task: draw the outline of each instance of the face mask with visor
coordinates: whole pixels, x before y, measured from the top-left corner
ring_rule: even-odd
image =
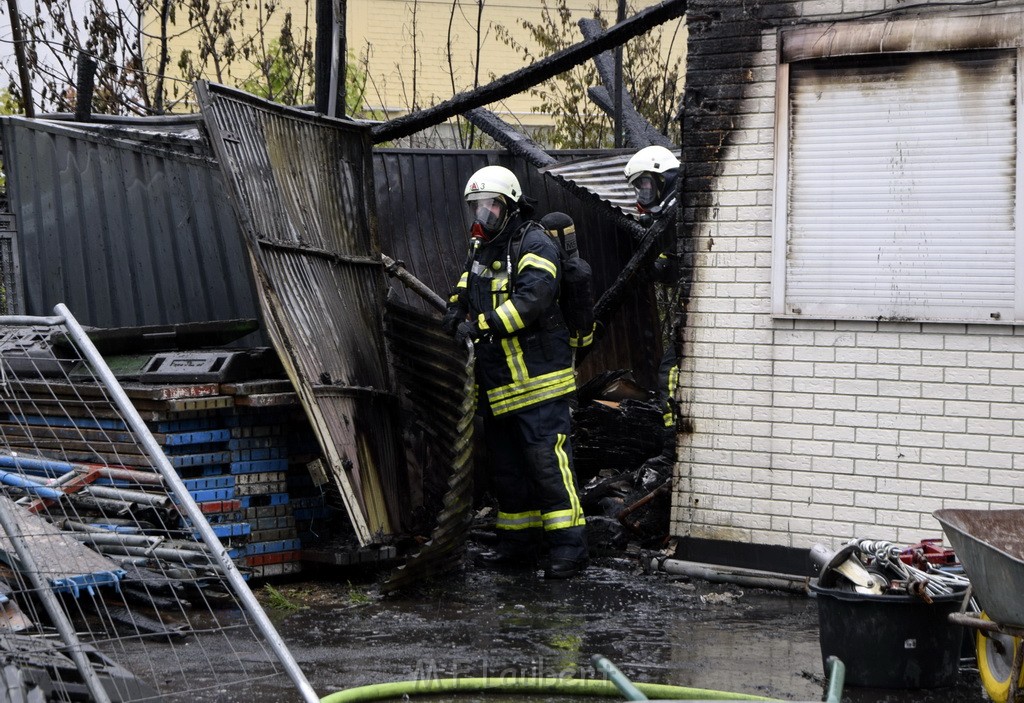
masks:
[[[644,172],[639,174],[630,182],[633,187],[636,194],[636,202],[643,208],[649,208],[658,202],[660,191],[660,181],[656,176],[648,172]]]
[[[467,203],[472,224],[471,229],[472,236],[488,239],[501,231],[507,219],[508,207],[505,199],[501,194],[483,193],[474,193],[467,196]]]

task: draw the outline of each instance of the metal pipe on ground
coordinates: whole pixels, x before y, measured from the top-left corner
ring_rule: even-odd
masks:
[[[169,496],[147,493],[140,491],[104,486],[91,485],[83,488],[83,492],[92,497],[96,497],[151,506],[159,508],[166,508],[170,506],[171,500]]]
[[[650,563],[650,568],[655,571],[663,571],[670,574],[698,578],[715,583],[727,583],[749,587],[789,591],[806,595],[808,592],[809,578],[793,575],[764,571],[670,559],[663,557],[654,557]]]
[[[162,478],[158,473],[137,469],[131,469],[123,467],[102,467],[97,470],[100,476],[112,479],[118,479],[133,482],[142,485],[163,486],[164,482]],[[76,472],[83,473],[89,471],[91,467],[83,466],[74,466]]]
[[[189,566],[202,566],[210,569],[223,570],[222,566],[215,561],[211,555],[194,551],[160,547],[153,548],[120,544],[96,544],[97,550],[104,554],[112,555],[144,556]],[[86,539],[94,533],[80,533],[82,537]]]
[[[153,536],[124,534],[106,531],[105,533],[88,531],[90,532],[71,532],[70,536],[82,542],[94,545],[120,545],[142,547],[149,549],[156,547],[162,542],[162,538]]]

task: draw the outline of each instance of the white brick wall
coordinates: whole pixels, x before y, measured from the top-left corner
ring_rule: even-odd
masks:
[[[882,539],[905,545],[943,534],[931,511],[946,507],[1000,508],[1021,503],[1024,489],[1024,328],[1009,326],[773,319],[769,313],[774,158],[775,30],[766,29],[740,116],[741,128],[723,154],[723,171],[712,192],[713,206],[697,210],[696,270],[688,312],[679,394],[682,410],[692,421],[693,433],[681,437],[672,523],[675,535],[808,548],[818,541],[835,546],[851,537]],[[796,4],[804,20],[880,10],[894,4],[870,0],[821,0]]]

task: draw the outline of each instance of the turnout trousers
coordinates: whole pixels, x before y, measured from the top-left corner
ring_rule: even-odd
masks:
[[[585,519],[578,495],[570,439],[570,415],[567,397],[563,397],[500,416],[484,416],[484,427],[494,490],[499,506],[497,528],[500,541],[514,550],[535,549],[542,534],[549,547],[551,559],[585,560],[587,556]]]

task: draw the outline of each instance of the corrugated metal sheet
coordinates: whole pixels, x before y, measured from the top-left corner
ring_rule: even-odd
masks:
[[[105,327],[144,326],[258,317],[258,304],[242,235],[233,211],[223,206],[228,197],[220,170],[205,139],[179,137],[180,127],[147,121],[116,127],[50,123],[13,117],[2,119],[6,168],[17,221],[26,313],[46,316],[56,302],[65,302],[85,323]],[[496,162],[515,170],[542,213],[560,209],[576,219],[582,252],[594,268],[597,295],[613,281],[633,251],[634,242],[608,222],[591,201],[584,202],[549,177],[501,151],[378,150],[373,155],[380,237],[383,251],[406,263],[410,271],[445,296],[464,259],[467,234],[461,195],[466,180],[477,168]],[[608,368],[633,368],[640,382],[652,386],[656,379],[657,339],[649,334],[656,325],[649,289],[641,287],[629,295],[608,325],[609,333],[587,358],[580,373],[583,378]],[[568,163],[609,162],[606,177],[625,191],[620,170],[629,153],[561,152],[555,155]],[[415,306],[420,302],[394,282],[395,296]],[[583,166],[571,166],[577,178]]]
[[[378,149],[373,153],[381,247],[385,254],[403,262],[410,272],[446,299],[465,262],[468,239],[468,224],[462,199],[464,185],[475,170],[490,164],[503,165],[516,173],[527,196],[537,199],[537,217],[552,211],[564,211],[576,221],[581,253],[594,268],[595,297],[599,295],[613,282],[635,249],[635,241],[612,224],[592,202],[585,202],[562,186],[558,181],[502,151],[459,151]],[[584,381],[602,370],[631,368],[639,382],[653,389],[657,383],[657,363],[661,356],[659,327],[651,286],[638,286],[625,295],[621,306],[608,322],[605,335],[580,368],[580,379]],[[393,295],[402,302],[435,315],[415,296],[396,282],[392,284]],[[594,156],[594,152],[555,152],[556,157],[571,160]],[[618,177],[623,183],[621,166],[629,156],[619,155]],[[598,161],[608,157],[601,151]]]
[[[407,485],[398,421],[398,403],[383,334],[383,304],[386,287],[375,229],[368,128],[351,123],[328,121],[219,86],[200,84],[197,91],[215,152],[226,174],[231,197],[256,269],[266,327],[310,418],[359,540],[364,545],[396,533],[408,514]]]
[[[26,314],[50,315],[55,304],[64,302],[84,324],[109,328],[254,318],[258,315],[253,283],[234,213],[224,206],[227,196],[217,164],[207,156],[204,142],[161,134],[144,134],[97,126],[61,125],[16,117],[0,118],[9,197],[16,219]]]
[[[557,179],[569,182],[594,194],[601,200],[629,215],[636,213],[636,200],[634,192],[624,178],[623,170],[633,152],[602,157],[574,160],[545,167],[542,171]]]
[[[385,591],[395,590],[430,576],[446,572],[460,565],[465,555],[465,538],[471,522],[473,503],[473,438],[475,403],[472,353],[459,354],[452,339],[443,333],[432,317],[403,305],[388,303],[387,336],[398,377],[403,389],[408,421],[405,431],[411,445],[410,460],[416,467],[410,471],[410,478],[421,498],[414,502],[423,505],[433,524],[429,528],[430,537],[404,565],[393,571],[384,587]]]

